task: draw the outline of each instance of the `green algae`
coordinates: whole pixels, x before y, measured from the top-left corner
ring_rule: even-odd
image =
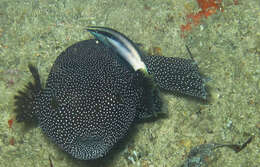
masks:
[[[205,143],[241,143],[251,136],[256,136],[252,142],[242,151],[238,153],[222,149],[210,165],[230,167],[237,166],[257,166],[260,162],[260,131],[257,125],[260,121],[260,65],[260,29],[260,5],[257,0],[239,1],[239,5],[234,5],[232,0],[223,1],[223,12],[219,12],[203,20],[199,26],[194,27],[185,38],[181,38],[180,25],[185,24],[185,17],[188,12],[185,8],[185,3],[189,3],[190,9],[196,11],[196,1],[173,0],[147,1],[122,1],[118,0],[80,1],[64,0],[60,1],[44,0],[11,1],[0,0],[0,162],[0,166],[50,166],[49,157],[51,157],[54,167],[108,166],[114,167],[131,166],[161,166],[172,167],[182,165],[192,147]],[[208,84],[210,96],[208,104],[185,98],[166,94],[169,112],[168,117],[154,122],[145,123],[136,125],[123,143],[119,145],[115,152],[99,162],[86,162],[75,160],[60,150],[42,134],[40,128],[26,128],[23,124],[13,123],[12,128],[8,128],[8,119],[14,119],[13,97],[31,78],[27,65],[31,62],[38,67],[43,80],[45,80],[54,61],[61,51],[77,41],[92,38],[84,29],[90,25],[106,26],[119,30],[135,41],[143,44],[146,51],[153,46],[160,46],[163,55],[189,58],[185,46],[188,45],[203,74],[212,79]],[[10,145],[11,137],[15,140],[14,145]]]

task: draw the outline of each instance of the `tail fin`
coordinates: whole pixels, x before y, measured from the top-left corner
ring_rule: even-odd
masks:
[[[28,66],[30,71],[32,74],[34,81],[35,82],[30,82],[26,85],[24,90],[20,91],[18,91],[18,93],[15,97],[14,95],[15,103],[14,102],[16,109],[13,111],[17,113],[16,119],[18,122],[22,122],[33,123],[37,121],[35,111],[33,111],[33,102],[37,94],[39,94],[42,89],[42,87],[39,74],[37,68],[30,64]]]
[[[197,64],[192,60],[191,59],[175,58],[171,57],[155,56],[143,56],[142,58],[146,65],[148,70],[148,73],[152,75],[160,88],[167,91],[170,91],[182,94],[196,97],[204,99],[206,99],[207,94],[205,88],[205,84],[203,79],[200,73],[199,73]]]

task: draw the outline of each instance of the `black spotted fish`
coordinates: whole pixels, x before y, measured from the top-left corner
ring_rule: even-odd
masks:
[[[58,56],[52,67],[45,86],[43,88],[38,71],[34,66],[28,65],[35,82],[29,82],[24,91],[19,91],[15,98],[15,102],[18,122],[37,122],[47,136],[63,150],[78,159],[86,160],[95,159],[105,156],[117,142],[126,135],[130,127],[135,121],[148,118],[160,113],[163,103],[161,98],[159,89],[171,91],[176,91],[180,93],[204,99],[206,98],[206,93],[203,80],[198,71],[198,67],[193,61],[179,58],[168,58],[160,56],[151,56],[141,55],[141,60],[137,57],[139,62],[145,62],[140,68],[144,68],[153,79],[155,83],[156,87],[151,94],[146,80],[142,73],[138,72],[139,67],[133,68],[135,63],[131,64],[126,57],[126,63],[120,58],[122,53],[108,46],[102,41],[92,39],[79,42],[69,47]],[[113,45],[117,48],[122,46]]]

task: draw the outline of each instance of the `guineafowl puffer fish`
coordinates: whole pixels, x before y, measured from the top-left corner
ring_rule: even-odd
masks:
[[[78,42],[69,47],[58,56],[52,67],[45,86],[46,87],[42,87],[37,68],[31,65],[29,67],[35,82],[29,82],[24,91],[19,91],[19,94],[15,96],[15,102],[18,121],[23,121],[28,122],[33,121],[37,122],[47,136],[63,150],[71,155],[75,158],[85,160],[96,159],[105,156],[113,147],[117,142],[125,136],[135,121],[151,117],[161,112],[163,103],[161,98],[159,89],[178,92],[184,94],[200,98],[205,98],[206,96],[203,79],[199,73],[197,65],[190,60],[179,58],[168,58],[161,56],[154,56],[142,55],[142,59],[146,66],[149,74],[153,77],[155,82],[158,87],[152,97],[148,97],[146,85],[143,80],[142,74],[135,71],[119,59],[118,53],[97,40],[92,39]]]

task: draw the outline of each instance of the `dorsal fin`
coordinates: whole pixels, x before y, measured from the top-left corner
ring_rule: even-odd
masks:
[[[15,112],[17,113],[16,119],[18,122],[22,122],[33,123],[37,121],[36,114],[33,110],[33,102],[38,93],[42,90],[42,87],[39,74],[37,68],[30,64],[28,66],[30,71],[32,74],[34,81],[35,82],[30,82],[26,85],[24,90],[20,91],[18,91],[18,95],[16,95],[14,96],[15,102],[15,107],[16,107],[14,111]]]

